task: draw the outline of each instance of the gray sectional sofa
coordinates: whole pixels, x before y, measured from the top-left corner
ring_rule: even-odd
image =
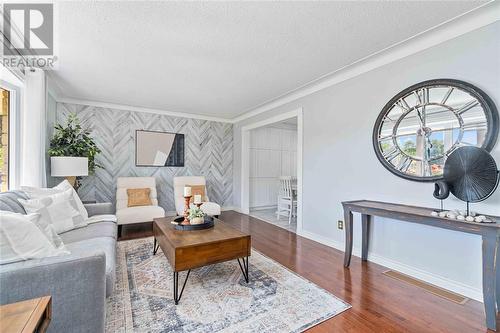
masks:
[[[117,232],[116,223],[111,221],[92,223],[85,227],[69,231],[60,235],[70,253],[69,255],[29,260],[0,266],[0,304],[10,303],[41,296],[52,295],[52,319],[48,332],[104,332],[105,326],[106,304],[106,297],[112,295],[115,281],[116,238]],[[27,198],[24,192],[16,191],[0,193],[0,209],[25,214],[24,210],[17,200],[19,198]],[[85,205],[90,216],[101,214],[114,214],[112,204],[92,204]]]

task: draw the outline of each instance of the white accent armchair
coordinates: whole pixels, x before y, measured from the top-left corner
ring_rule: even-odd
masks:
[[[173,181],[174,189],[174,196],[176,211],[178,215],[183,215],[184,209],[184,205],[183,190],[185,186],[192,185],[192,186],[201,185],[205,186],[205,200],[201,206],[202,211],[206,214],[210,216],[214,216],[218,217],[221,212],[221,208],[219,204],[213,202],[209,202],[209,199],[206,192],[206,182],[205,177],[201,176],[184,176],[182,177],[174,177]]]
[[[122,225],[127,225],[147,222],[151,222],[155,218],[165,217],[165,213],[164,209],[158,205],[156,182],[154,177],[119,177],[117,180],[116,207],[116,213],[118,228],[118,237],[121,237]],[[150,197],[152,205],[128,207],[128,200],[127,189],[136,189],[139,188],[150,188]]]

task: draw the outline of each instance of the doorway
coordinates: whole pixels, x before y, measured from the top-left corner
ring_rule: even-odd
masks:
[[[242,171],[241,175],[242,187],[242,212],[248,214],[277,226],[299,234],[302,229],[302,116],[302,109],[298,109],[246,126],[242,128]],[[283,211],[278,219],[277,212],[278,204],[280,200],[278,196],[280,192],[280,178],[292,178],[293,195],[293,206],[281,205],[282,208],[293,208],[293,215],[290,220],[287,212]]]

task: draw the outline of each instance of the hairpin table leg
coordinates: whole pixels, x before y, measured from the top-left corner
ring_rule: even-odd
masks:
[[[154,256],[157,252],[159,248],[159,244],[156,239],[154,236],[153,254]]]
[[[247,283],[249,283],[249,257],[247,256],[248,257],[241,258],[241,262],[240,263],[240,258],[237,259],[239,265],[246,282]]]
[[[182,296],[182,294],[186,285],[191,270],[188,270],[187,274],[184,281],[180,294],[179,293],[178,286],[179,288],[179,272],[174,272],[174,282],[174,299],[175,305],[179,305],[178,304]]]

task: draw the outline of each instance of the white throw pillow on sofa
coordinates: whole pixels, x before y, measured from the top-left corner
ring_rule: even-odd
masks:
[[[47,221],[54,226],[55,230],[58,234],[87,225],[86,221],[80,213],[71,203],[73,195],[73,189],[68,189],[66,191],[34,199],[24,200],[19,198],[18,200],[23,206],[27,213],[36,213],[41,214],[43,219]]]
[[[61,237],[56,233],[55,228],[50,222],[42,217],[41,214],[34,213],[30,214],[23,214],[7,211],[0,211],[0,216],[11,215],[20,215],[26,217],[39,228],[42,233],[48,238],[55,248],[61,249],[65,249],[65,247]]]
[[[16,213],[0,211],[0,264],[6,264],[24,260],[69,254],[64,245],[61,239],[55,232],[50,224],[43,220],[40,214],[29,214],[27,215]]]
[[[30,199],[35,199],[47,196],[54,194],[63,192],[69,189],[72,189],[72,199],[71,203],[80,213],[84,219],[88,219],[88,213],[85,207],[77,193],[68,181],[69,180],[65,180],[56,186],[52,188],[40,188],[24,186],[21,186],[21,190],[27,194]]]

